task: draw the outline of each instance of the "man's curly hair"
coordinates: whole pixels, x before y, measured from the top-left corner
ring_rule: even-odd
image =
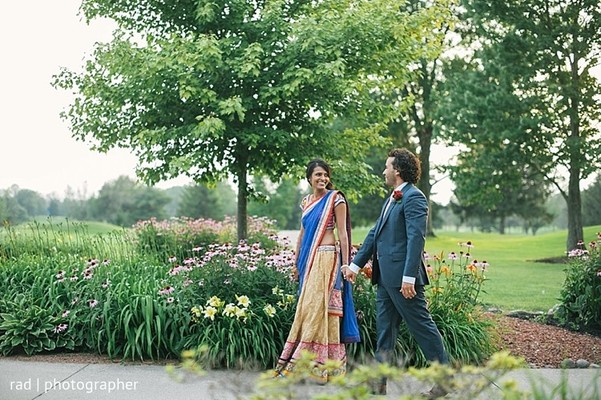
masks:
[[[415,184],[417,183],[421,175],[421,163],[418,157],[410,151],[404,148],[396,148],[389,151],[388,157],[394,157],[392,164],[393,168],[398,171],[403,181]]]

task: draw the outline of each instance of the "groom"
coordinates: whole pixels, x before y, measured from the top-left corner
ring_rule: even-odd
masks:
[[[386,184],[394,189],[392,194],[385,202],[381,213],[375,225],[369,232],[350,266],[343,266],[343,274],[347,280],[354,282],[357,273],[371,257],[373,266],[372,277],[372,284],[377,284],[376,303],[376,318],[377,336],[376,359],[380,362],[390,363],[397,339],[400,324],[403,320],[428,360],[448,364],[448,358],[441,336],[427,308],[424,285],[430,284],[423,260],[428,211],[427,197],[415,186],[421,172],[420,162],[416,155],[406,149],[394,149],[389,152],[384,173]],[[425,394],[430,398],[442,397],[447,393],[439,386],[435,386],[431,391]],[[386,380],[375,390],[376,394],[386,394]]]

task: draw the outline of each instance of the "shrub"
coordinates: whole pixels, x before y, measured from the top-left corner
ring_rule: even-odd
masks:
[[[182,288],[182,296],[193,301],[189,309],[193,323],[193,331],[184,344],[184,348],[196,348],[207,344],[208,350],[207,359],[211,366],[228,367],[267,368],[273,366],[285,341],[293,319],[295,304],[295,286],[291,279],[291,269],[294,259],[290,251],[282,248],[266,252],[258,242],[250,246],[243,241],[238,246],[224,245],[212,245],[200,260],[184,262],[188,265],[195,264],[195,268],[174,266],[171,270],[170,275],[177,277],[182,284],[173,281],[163,289],[173,295],[178,287]],[[182,287],[184,282],[197,282],[203,290],[191,289],[196,293],[188,294],[192,286]]]
[[[142,254],[127,245],[129,238],[126,234],[113,237],[120,250],[118,260],[89,258],[95,247],[84,247],[85,253],[54,252],[38,254],[33,249],[0,261],[0,352],[24,351],[29,354],[51,350],[94,351],[114,358],[155,359],[177,356],[185,349],[207,348],[206,360],[211,366],[226,367],[268,368],[273,366],[283,347],[294,317],[297,286],[289,277],[294,256],[282,239],[272,235],[270,220],[252,219],[249,224],[250,240],[234,244],[232,240],[197,245],[196,240],[208,241],[218,231],[219,240],[231,237],[233,222],[229,220],[221,231],[213,230],[212,225],[191,221],[166,224],[164,228],[154,222],[140,226],[143,240],[174,240]],[[442,254],[431,269],[433,284],[428,293],[432,314],[442,333],[452,359],[467,363],[480,362],[490,355],[493,344],[488,338],[488,322],[478,316],[477,299],[484,276],[481,268],[475,273],[468,268],[467,255],[451,265],[454,275],[445,275]],[[369,283],[367,267],[355,284],[355,302],[363,342],[348,346],[349,360],[359,362],[372,358],[375,348],[375,288]],[[398,340],[397,351],[409,365],[424,366],[425,359],[408,332],[403,329]],[[193,248],[180,248],[182,256],[172,253],[168,246],[186,246],[195,243]],[[80,243],[88,242],[83,234]]]
[[[565,270],[566,276],[560,295],[560,304],[557,311],[556,316],[560,323],[574,329],[601,331],[601,251],[599,247],[601,243],[601,232],[599,232],[596,240],[589,243],[589,250],[584,249],[584,243],[580,242],[577,248],[567,253],[570,260]]]
[[[444,343],[452,362],[467,364],[481,363],[497,350],[497,343],[493,329],[493,321],[482,316],[478,298],[486,279],[485,274],[488,262],[473,259],[469,252],[460,251],[458,255],[452,251],[446,258],[443,253],[430,257],[426,252],[427,268],[431,284],[427,287],[426,294],[431,315],[442,335]],[[349,356],[360,361],[371,358],[375,352],[376,342],[376,330],[375,289],[369,282],[371,275],[371,266],[369,265],[362,269],[356,280],[354,296],[361,334],[362,342],[349,346]],[[402,323],[397,342],[396,357],[406,364],[418,366],[425,366],[427,362],[417,343],[407,329]],[[474,246],[468,242],[459,245],[469,249]]]
[[[431,283],[426,292],[432,316],[442,334],[445,346],[452,360],[463,364],[480,363],[497,350],[497,339],[494,333],[492,320],[482,317],[482,311],[478,297],[482,291],[482,287],[486,279],[486,272],[489,266],[487,261],[477,261],[470,252],[473,247],[472,242],[458,243],[461,248],[465,247],[467,251],[451,252],[445,257],[444,253],[432,256],[425,254],[425,258],[428,263],[427,270]]]
[[[141,253],[154,256],[160,261],[172,256],[182,259],[193,255],[193,251],[207,250],[210,244],[219,243],[237,243],[236,226],[236,218],[226,217],[224,221],[218,221],[203,218],[195,219],[182,217],[159,221],[152,219],[138,222],[133,227],[137,248]],[[248,221],[248,243],[260,243],[264,249],[270,249],[275,242],[269,238],[276,234],[275,222],[264,217],[250,217]]]

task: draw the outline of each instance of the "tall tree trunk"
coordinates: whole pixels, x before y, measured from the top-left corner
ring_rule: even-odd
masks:
[[[245,240],[248,235],[247,229],[248,225],[248,213],[247,209],[248,197],[248,170],[246,152],[242,152],[238,160],[239,162],[239,168],[237,172],[238,187],[237,202],[237,228],[238,240]]]
[[[430,213],[427,224],[427,231],[426,233],[428,237],[434,237],[432,211],[431,190],[432,186],[430,180],[430,160],[432,136],[433,128],[432,123],[428,121],[421,129],[418,129],[418,136],[420,145],[421,175],[418,186],[427,198],[429,205]]]
[[[581,170],[582,172],[581,164],[583,159],[581,156],[581,146],[587,146],[582,141],[580,134],[580,128],[579,107],[580,103],[579,92],[578,56],[574,60],[571,64],[571,89],[569,93],[570,99],[570,106],[568,110],[570,126],[570,132],[568,140],[568,148],[570,153],[569,176],[567,205],[568,213],[568,234],[566,246],[567,251],[575,249],[578,241],[583,239],[582,208],[580,186]]]
[[[567,206],[568,212],[568,234],[566,246],[566,250],[569,251],[575,249],[578,241],[583,239],[582,209],[581,198],[581,194],[579,186],[579,173],[571,171],[570,174],[568,188],[568,202]]]
[[[506,223],[506,219],[505,215],[501,215],[499,219],[499,233],[501,234],[505,234]]]

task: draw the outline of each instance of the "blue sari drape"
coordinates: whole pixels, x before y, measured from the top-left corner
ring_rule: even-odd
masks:
[[[334,210],[336,195],[344,196],[342,193],[335,190],[330,190],[324,197],[306,206],[303,211],[302,222],[304,232],[301,244],[297,258],[297,265],[299,276],[299,294],[302,291],[305,279],[309,273],[318,247],[325,233],[328,221]],[[341,328],[341,343],[354,343],[360,341],[359,329],[355,311],[352,293],[352,284],[342,278],[340,271],[341,259],[341,254],[337,266],[335,288],[340,289],[342,286],[342,296],[343,310]],[[347,216],[346,220],[349,249],[348,259],[350,260],[351,234],[350,213],[347,205]]]

